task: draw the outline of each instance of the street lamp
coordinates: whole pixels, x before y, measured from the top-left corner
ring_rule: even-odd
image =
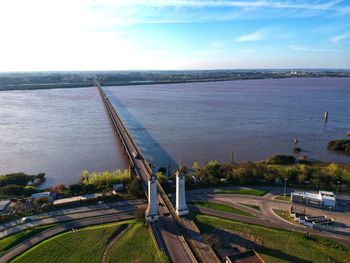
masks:
[[[286,185],[288,178],[285,178],[284,191],[284,196],[286,196]]]
[[[339,181],[337,181],[336,196],[338,193],[339,186],[341,182]]]

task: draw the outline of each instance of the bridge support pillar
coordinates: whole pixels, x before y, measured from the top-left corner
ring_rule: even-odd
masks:
[[[177,171],[176,174],[176,213],[181,216],[182,215],[188,214],[189,212],[186,202],[185,191],[185,177],[182,172]]]
[[[157,188],[157,179],[154,177],[156,176],[152,176],[150,180],[148,182],[148,206],[145,213],[146,220],[149,222],[153,222],[157,220],[158,220],[158,207]]]

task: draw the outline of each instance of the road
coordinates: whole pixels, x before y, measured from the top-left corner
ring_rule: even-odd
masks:
[[[8,262],[25,251],[42,241],[49,238],[61,233],[77,228],[86,226],[106,223],[119,221],[134,218],[134,215],[131,213],[123,213],[116,215],[104,215],[92,218],[82,219],[69,222],[49,229],[39,233],[35,235],[11,249],[4,255],[0,259],[0,263]]]
[[[263,197],[239,195],[233,194],[200,194],[196,193],[196,195],[191,195],[191,200],[196,201],[206,200],[209,201],[229,205],[254,215],[255,217],[243,216],[239,215],[215,210],[207,208],[198,207],[191,205],[189,205],[190,210],[203,213],[204,214],[221,217],[264,226],[269,227],[285,229],[305,233],[309,232],[316,235],[328,237],[336,240],[346,245],[350,245],[350,240],[349,236],[323,231],[322,232],[312,229],[306,227],[297,223],[293,223],[283,219],[274,213],[272,209],[290,210],[290,203],[283,201],[273,200],[273,195],[269,194]],[[260,205],[261,209],[261,212],[252,209],[239,204],[239,203],[248,204]],[[320,211],[318,211],[319,215]]]
[[[104,215],[115,214],[126,212],[132,212],[138,209],[144,209],[147,205],[147,201],[144,199],[137,199],[135,200],[114,202],[110,203],[106,203],[99,205],[94,205],[65,209],[58,210],[46,213],[39,214],[27,217],[31,220],[26,223],[22,223],[21,220],[17,220],[0,225],[0,238],[19,232],[32,227],[42,225],[74,220]]]

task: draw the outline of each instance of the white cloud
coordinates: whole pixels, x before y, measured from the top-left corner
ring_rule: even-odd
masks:
[[[241,42],[250,42],[257,41],[265,39],[269,30],[263,29],[262,29],[249,34],[243,35],[237,38],[236,37],[236,41]]]
[[[331,42],[333,43],[337,43],[347,39],[350,38],[350,33],[346,33],[346,34],[339,35],[332,38],[331,37]]]
[[[286,9],[294,9],[317,10],[328,10],[337,9],[337,4],[341,3],[341,0],[329,1],[325,2],[307,1],[277,1],[259,0],[255,1],[237,0],[222,0],[218,1],[212,0],[126,0],[105,0],[93,1],[89,1],[96,4],[119,6],[139,6],[162,7],[189,7],[193,8],[212,7],[227,7],[250,8],[263,8]]]
[[[320,48],[316,48],[304,46],[294,45],[289,45],[288,48],[295,51],[299,51],[316,52],[326,52],[337,51],[334,49]]]

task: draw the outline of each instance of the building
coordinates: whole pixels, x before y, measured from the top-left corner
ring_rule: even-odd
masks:
[[[51,192],[42,192],[38,193],[32,194],[30,198],[32,199],[47,198],[50,202],[54,201],[56,194],[57,193]]]
[[[263,259],[253,250],[252,250],[245,252],[230,256],[226,256],[226,258],[225,262],[228,263],[264,263]]]
[[[291,201],[295,203],[298,203],[316,205],[330,207],[335,207],[336,203],[336,199],[334,194],[333,192],[323,191],[319,191],[319,193],[301,192],[292,192],[291,195]]]

